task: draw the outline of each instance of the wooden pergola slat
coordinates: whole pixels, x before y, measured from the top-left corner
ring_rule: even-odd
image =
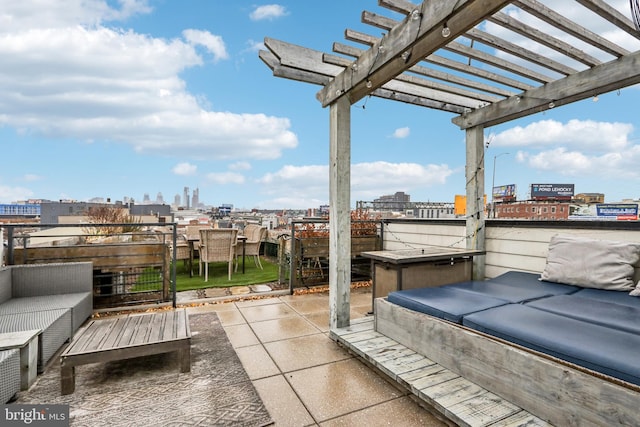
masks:
[[[628,54],[630,52],[601,36],[585,28],[584,26],[578,25],[565,17],[535,0],[518,0],[513,3],[523,10],[541,20],[580,40],[612,55],[618,57]]]
[[[458,7],[451,11],[451,2],[425,1],[399,25],[390,30],[386,37],[370,49],[356,61],[357,68],[346,69],[319,92],[317,96],[323,106],[327,106],[341,96],[348,96],[352,105],[366,95],[374,88],[379,87],[449,42],[449,38],[442,36],[441,31],[446,23],[451,32],[451,38],[455,38],[481,21],[485,13],[496,11],[510,2],[502,0],[461,0],[454,4]],[[411,55],[407,61],[401,58],[402,53],[411,49]]]

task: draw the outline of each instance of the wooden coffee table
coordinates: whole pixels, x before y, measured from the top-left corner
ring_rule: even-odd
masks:
[[[188,316],[184,308],[150,313],[135,314],[105,319],[93,320],[84,328],[80,329],[70,344],[62,353],[60,357],[61,371],[61,395],[69,394],[75,391],[75,366],[92,363],[113,361],[175,351],[179,352],[181,372],[190,372],[190,345],[191,335],[189,325]]]

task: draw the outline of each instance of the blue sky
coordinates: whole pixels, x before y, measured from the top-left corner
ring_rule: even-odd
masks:
[[[33,198],[87,200],[98,197],[122,200],[127,196],[140,203],[146,192],[153,201],[159,192],[168,204],[187,187],[200,189],[200,200],[209,206],[230,203],[239,208],[306,208],[328,203],[328,112],[314,97],[320,87],[274,77],[257,56],[265,36],[330,53],[333,42],[347,43],[342,36],[346,27],[378,36],[374,29],[359,22],[363,9],[402,19],[377,5],[377,1],[282,1],[278,3],[211,0],[68,0],[64,2],[25,0],[0,4],[0,131],[0,204]],[[489,195],[495,156],[496,185],[517,184],[519,198],[526,198],[531,183],[574,183],[576,192],[603,192],[608,202],[640,197],[640,89],[634,87],[599,96],[598,103],[587,100],[487,129],[486,191]],[[352,202],[405,190],[413,201],[453,201],[455,194],[465,194],[465,157],[464,132],[451,123],[452,114],[369,97],[352,107]],[[622,39],[616,32],[604,35],[634,51],[640,49],[638,41]],[[629,17],[628,0],[609,1]],[[561,0],[570,11],[577,3]]]

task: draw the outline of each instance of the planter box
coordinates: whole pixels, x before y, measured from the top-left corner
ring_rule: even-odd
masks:
[[[296,240],[294,249],[296,256],[292,257],[291,267],[292,287],[310,284],[319,284],[328,282],[327,261],[329,258],[329,237],[310,237]],[[352,271],[354,271],[354,264],[361,264],[360,259],[361,253],[371,251],[379,250],[381,247],[381,236],[374,235],[370,236],[351,236]],[[356,270],[360,271],[363,269],[359,268]]]
[[[302,238],[296,243],[300,242],[300,247],[296,247],[296,251],[301,258],[314,258],[318,257],[325,258],[329,257],[329,237],[311,237],[309,238]],[[379,250],[381,246],[381,240],[379,236],[375,235],[376,236],[351,236],[351,253],[352,257],[360,256],[362,252]]]

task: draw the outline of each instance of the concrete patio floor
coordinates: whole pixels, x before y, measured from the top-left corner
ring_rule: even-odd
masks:
[[[361,426],[442,426],[446,425],[416,403],[409,393],[396,387],[329,338],[329,298],[327,292],[302,295],[288,295],[262,299],[215,304],[188,308],[189,313],[216,311],[235,350],[277,426]],[[372,297],[370,287],[351,290],[351,319],[363,318],[371,311]]]

